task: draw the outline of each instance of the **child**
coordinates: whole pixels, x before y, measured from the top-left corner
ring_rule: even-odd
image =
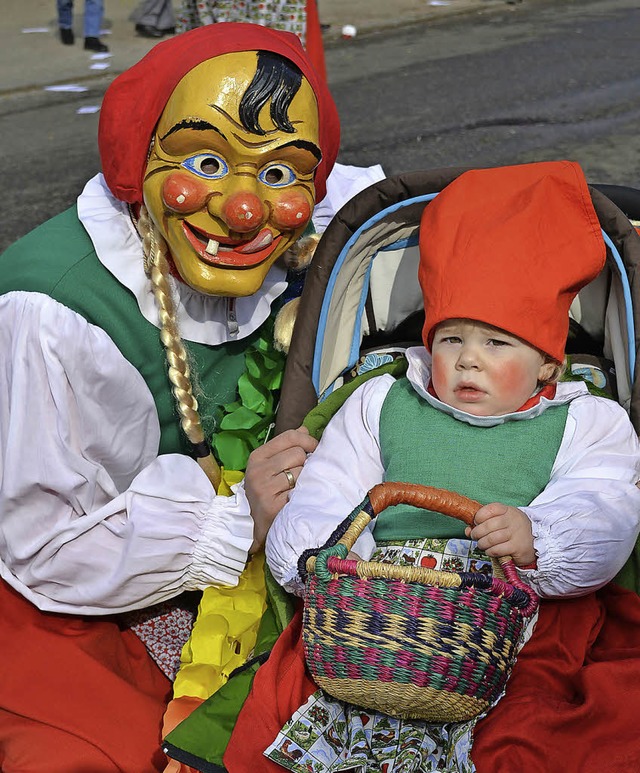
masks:
[[[419,277],[425,300],[424,346],[407,350],[408,376],[395,382],[390,375],[372,379],[355,392],[328,425],[319,446],[305,466],[289,502],[275,520],[267,539],[267,560],[276,579],[293,593],[303,593],[296,562],[305,549],[320,546],[373,485],[385,479],[415,482],[453,490],[487,504],[479,510],[471,530],[442,515],[419,513],[406,506],[391,508],[378,517],[374,534],[365,531],[353,548],[364,560],[391,560],[390,555],[441,567],[477,568],[482,558],[512,555],[524,578],[542,597],[577,596],[604,586],[624,564],[638,535],[640,506],[640,445],[626,413],[616,402],[591,395],[581,382],[556,383],[564,356],[570,305],[578,291],[602,271],[606,252],[584,176],[576,163],[551,162],[468,172],[452,183],[425,209],[421,224]],[[345,705],[317,693],[293,716],[269,750],[269,757],[282,765],[301,730],[320,736],[309,752],[324,764],[316,770],[474,771],[470,757],[472,722],[437,726],[415,721],[403,722]],[[292,771],[307,759],[290,753]]]

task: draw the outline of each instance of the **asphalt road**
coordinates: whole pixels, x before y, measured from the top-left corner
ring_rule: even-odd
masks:
[[[350,44],[327,48],[328,77],[342,119],[342,163],[361,165],[380,163],[388,174],[443,166],[504,164],[547,159],[570,158],[581,162],[590,182],[640,187],[640,9],[636,0],[559,0],[510,13],[507,5],[503,12],[455,18],[436,25],[415,25],[409,29],[395,29],[354,39]],[[81,94],[54,94],[38,90],[0,98],[0,177],[7,192],[0,222],[0,250],[42,221],[72,204],[87,179],[100,169],[96,143],[98,114],[76,114],[79,107],[99,105],[109,78],[94,80],[89,91]]]
[[[582,163],[590,180],[640,186],[640,88],[640,9],[635,1],[566,2],[558,2],[517,14],[504,13],[461,19],[448,24],[363,41],[359,48],[338,50],[331,62],[332,87],[343,121],[342,161],[355,164],[382,163],[388,173],[447,165],[497,164],[569,157]]]

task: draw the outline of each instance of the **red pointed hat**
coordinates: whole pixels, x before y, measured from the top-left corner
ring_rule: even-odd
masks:
[[[606,251],[599,224],[584,175],[579,165],[568,160],[469,171],[454,180],[426,207],[421,220],[419,277],[425,304],[424,344],[429,350],[436,326],[447,319],[468,318],[500,328],[524,340],[559,362],[563,360],[569,321],[569,307],[580,289],[594,279],[604,267]]]
[[[185,75],[202,62],[227,53],[264,50],[282,55],[295,64],[309,82],[316,96],[319,113],[320,145],[323,157],[315,176],[316,198],[319,202],[326,193],[326,180],[337,156],[340,138],[339,120],[336,107],[324,80],[315,70],[296,35],[253,24],[229,22],[207,25],[170,38],[154,46],[146,56],[114,80],[105,93],[100,113],[98,140],[103,174],[112,193],[120,200],[130,203],[142,202],[142,181],[153,131],[175,87]]]

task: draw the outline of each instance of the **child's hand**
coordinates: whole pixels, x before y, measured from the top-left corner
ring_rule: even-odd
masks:
[[[520,510],[515,507],[497,503],[491,503],[480,508],[474,517],[474,527],[467,527],[465,531],[466,535],[478,543],[478,547],[491,557],[499,558],[508,555],[512,556],[516,566],[527,566],[534,563],[536,559],[534,548],[531,523],[528,517]]]

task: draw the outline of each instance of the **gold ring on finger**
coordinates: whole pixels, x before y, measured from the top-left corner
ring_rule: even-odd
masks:
[[[282,471],[285,476],[286,476],[288,483],[289,489],[293,489],[295,485],[295,479],[293,474],[290,469],[286,469]]]

